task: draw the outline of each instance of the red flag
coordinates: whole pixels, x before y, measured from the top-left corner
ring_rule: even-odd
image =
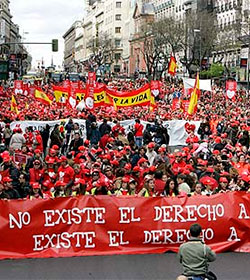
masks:
[[[174,56],[171,56],[170,59],[168,67],[168,73],[173,76],[175,76],[176,72],[177,64],[176,65],[176,60]]]

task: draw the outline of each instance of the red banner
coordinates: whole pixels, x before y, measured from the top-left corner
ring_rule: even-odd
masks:
[[[11,258],[68,257],[72,256],[95,255],[125,254],[161,253],[172,250],[177,253],[179,247],[189,236],[189,226],[194,223],[200,223],[203,228],[203,239],[215,252],[233,251],[250,252],[250,193],[231,192],[224,194],[219,194],[211,196],[199,196],[176,198],[149,198],[125,196],[121,197],[101,196],[85,196],[70,198],[44,199],[20,201],[14,201],[0,200],[1,209],[0,222],[1,238],[0,259]]]

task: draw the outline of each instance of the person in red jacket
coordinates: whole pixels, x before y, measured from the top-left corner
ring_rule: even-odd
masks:
[[[75,173],[74,176],[74,181],[75,183],[82,179],[86,178],[85,177],[84,173],[79,164],[75,164],[73,165],[74,173]]]
[[[138,147],[141,147],[143,143],[143,132],[144,126],[141,124],[139,119],[136,119],[135,121],[134,130],[135,142]]]
[[[37,149],[39,149],[42,153],[43,151],[43,141],[40,133],[37,129],[35,132],[35,137],[34,141],[36,148]]]
[[[68,185],[73,184],[74,180],[74,177],[75,173],[73,168],[68,164],[67,159],[65,156],[61,156],[61,160],[60,158],[61,164],[59,168],[58,167],[58,172],[59,180],[62,181]]]
[[[100,147],[104,150],[105,150],[106,146],[109,141],[110,135],[109,133],[105,133],[101,138],[99,144]]]
[[[30,180],[30,184],[36,183],[40,183],[41,179],[42,180],[44,172],[44,170],[42,166],[42,164],[40,160],[36,159],[34,162],[34,167],[29,170]]]
[[[181,152],[177,152],[177,154],[176,154],[174,162],[172,164],[172,173],[173,171],[174,175],[176,175],[183,171],[186,165],[186,164],[182,157],[182,153]]]
[[[193,145],[191,144],[195,143],[198,143],[199,141],[199,137],[193,133],[195,132],[193,131],[191,131],[190,134],[189,133],[187,140],[186,138],[186,143],[189,144]]]
[[[50,157],[49,156],[46,160],[46,168],[45,166],[43,177],[43,181],[47,181],[47,180],[51,181],[51,180],[56,177],[55,176],[57,177],[56,166],[55,167],[56,162],[54,158]]]
[[[116,124],[112,129],[112,132],[114,136],[114,137],[118,137],[119,133],[122,133],[120,134],[125,135],[125,129],[121,126],[119,121],[113,121],[117,123]]]

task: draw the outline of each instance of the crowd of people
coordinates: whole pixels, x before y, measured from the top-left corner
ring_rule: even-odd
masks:
[[[250,114],[248,93],[244,91],[238,91],[235,100],[229,100],[224,96],[224,87],[214,87],[212,92],[202,92],[196,114],[189,116],[180,109],[173,109],[171,103],[176,96],[186,99],[181,82],[170,83],[164,82],[161,87],[161,91],[156,100],[156,109],[152,112],[146,107],[134,107],[115,110],[109,107],[101,107],[92,111],[84,110],[80,112],[67,105],[63,108],[54,103],[50,106],[43,105],[32,96],[21,95],[16,97],[19,114],[10,110],[10,100],[14,89],[8,88],[0,95],[0,114],[2,123],[0,137],[1,146],[0,163],[0,199],[27,199],[48,198],[85,195],[111,195],[118,196],[127,195],[148,197],[155,196],[175,197],[174,196],[210,195],[232,191],[250,192],[250,152],[249,148]],[[163,120],[187,119],[185,129],[186,135],[186,146],[173,149],[169,147],[170,136],[167,129],[163,124]],[[68,118],[52,127],[48,124],[41,130],[37,130],[32,127],[27,127],[24,132],[19,125],[11,130],[10,123],[14,120],[58,120]],[[121,90],[137,88],[145,84],[147,80],[138,80],[137,82],[107,81],[107,86]],[[121,120],[135,119],[135,123],[127,132],[121,124]],[[53,99],[50,85],[44,85],[43,90]],[[202,121],[200,127],[188,124],[189,120],[197,120]],[[86,119],[86,126],[82,127],[75,119]],[[16,159],[16,155],[22,155],[25,160],[21,161]],[[141,120],[147,120],[151,124],[143,125]]]

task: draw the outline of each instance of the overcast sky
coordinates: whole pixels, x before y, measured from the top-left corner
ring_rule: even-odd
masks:
[[[10,0],[10,11],[13,16],[13,22],[19,25],[21,37],[24,37],[26,42],[51,42],[52,39],[59,39],[59,52],[57,53],[52,51],[51,45],[29,45],[27,47],[33,58],[32,63],[33,66],[37,66],[39,61],[43,58],[46,66],[50,66],[52,56],[55,65],[62,65],[64,46],[62,36],[70,27],[74,22],[76,20],[82,20],[84,13],[84,0]],[[28,32],[28,34],[24,34],[24,32]]]

